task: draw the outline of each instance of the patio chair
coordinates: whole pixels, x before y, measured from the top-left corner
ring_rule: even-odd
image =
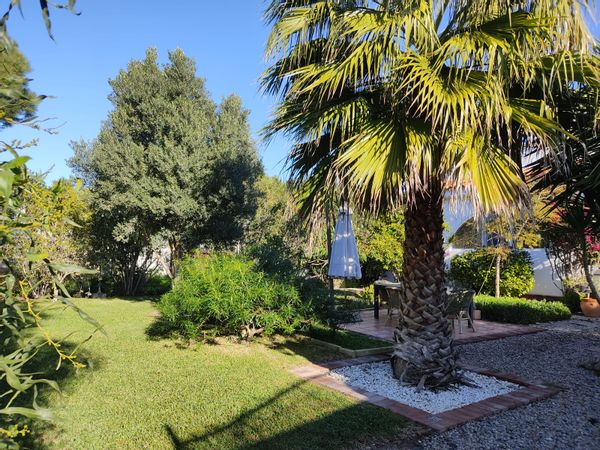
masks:
[[[400,314],[401,298],[401,289],[398,287],[389,287],[385,289],[388,300],[388,315],[390,318],[393,314],[393,310],[396,309]]]
[[[452,327],[454,330],[454,321],[457,320],[458,324],[459,334],[462,334],[462,320],[467,320],[468,327],[474,332],[476,331],[472,317],[472,312],[474,309],[474,300],[475,291],[471,290],[457,290],[449,292],[448,296],[448,316],[452,323]]]
[[[386,303],[384,304],[389,305],[390,301],[389,296],[389,294],[386,287],[379,289],[379,298],[380,304]]]

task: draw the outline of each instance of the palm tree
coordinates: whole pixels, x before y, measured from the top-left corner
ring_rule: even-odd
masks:
[[[423,387],[442,387],[457,380],[458,374],[447,310],[442,227],[444,194],[459,189],[468,194],[479,213],[510,213],[529,206],[528,188],[523,181],[520,160],[523,150],[551,153],[564,134],[553,115],[552,88],[591,79],[597,84],[600,65],[577,1],[436,0],[272,0],[265,14],[273,26],[265,54],[274,62],[261,78],[265,92],[279,97],[278,107],[265,131],[266,138],[280,132],[296,142],[287,159],[291,177],[306,212],[319,210],[333,190],[341,191],[354,205],[375,213],[404,206],[406,233],[402,279],[405,291],[393,360],[394,373],[399,379]]]

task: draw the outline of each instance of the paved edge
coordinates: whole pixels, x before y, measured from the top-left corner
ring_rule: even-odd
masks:
[[[548,331],[550,329],[527,325],[519,325],[523,327],[527,327],[526,329],[522,329],[492,333],[485,335],[466,336],[464,332],[461,339],[454,338],[453,342],[455,346],[500,339],[510,337],[519,336]],[[393,341],[385,338],[379,337],[363,332],[344,328],[347,330],[374,339],[389,342],[393,344]]]
[[[511,382],[520,386],[520,389],[504,394],[440,413],[434,414],[399,402],[361,388],[350,386],[330,376],[329,371],[333,369],[368,363],[384,361],[389,359],[390,355],[370,355],[351,359],[332,361],[321,364],[311,364],[298,367],[290,370],[294,374],[310,381],[345,394],[353,398],[379,406],[437,431],[444,431],[462,424],[547,398],[556,394],[562,390],[560,387],[543,383],[531,383],[515,375],[462,365],[461,368]]]

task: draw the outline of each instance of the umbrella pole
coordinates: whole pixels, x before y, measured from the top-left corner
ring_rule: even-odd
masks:
[[[332,241],[331,227],[330,220],[330,205],[328,201],[325,206],[326,222],[327,249],[328,263],[328,268],[331,261]],[[332,313],[334,309],[334,294],[333,279],[330,277],[328,277],[329,295],[329,304],[330,312]]]

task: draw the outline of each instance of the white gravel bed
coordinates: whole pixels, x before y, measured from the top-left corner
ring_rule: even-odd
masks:
[[[330,371],[330,375],[337,379],[342,381],[349,385],[361,388],[388,398],[434,414],[457,408],[492,397],[508,393],[520,389],[519,385],[471,372],[465,371],[464,374],[472,384],[477,386],[458,385],[446,390],[434,392],[423,389],[419,391],[414,387],[401,384],[397,379],[393,377],[393,372],[389,361],[363,364],[335,369]]]
[[[599,322],[591,322],[587,319],[576,317],[571,322],[565,321],[549,325],[556,330],[477,343],[461,345],[458,349],[460,354],[460,360],[470,365],[516,374],[527,380],[551,383],[562,386],[564,390],[555,396],[476,421],[471,422],[442,433],[434,433],[415,444],[414,448],[432,450],[480,449],[485,450],[570,450],[574,449],[587,450],[600,448],[600,377],[579,365],[600,358],[600,337],[596,327]],[[386,450],[398,447],[386,446]]]

